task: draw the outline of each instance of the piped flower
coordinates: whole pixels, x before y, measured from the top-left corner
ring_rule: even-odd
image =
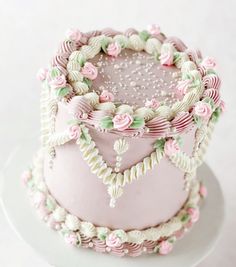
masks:
[[[133,122],[133,117],[131,117],[131,115],[127,113],[123,113],[125,114],[119,114],[115,115],[115,116],[112,120],[114,129],[117,129],[119,131],[123,131],[129,128],[129,127]]]
[[[110,92],[107,90],[103,90],[99,97],[99,101],[100,103],[109,102],[113,102],[114,100],[114,95]]]
[[[67,30],[66,35],[67,38],[77,43],[79,42],[82,36],[81,32],[77,29],[76,29],[71,28]]]
[[[121,51],[121,47],[119,43],[117,42],[112,42],[114,43],[110,43],[107,47],[107,54],[114,57],[117,57]]]
[[[150,24],[149,26],[148,24],[147,30],[150,34],[155,35],[156,35],[160,34],[161,30],[160,31],[160,26],[156,24]]]
[[[202,101],[200,101],[196,103],[194,107],[194,113],[195,115],[200,117],[204,120],[208,120],[210,117],[212,113],[212,109],[210,104],[206,102]]]
[[[197,222],[199,219],[200,213],[198,208],[191,208],[191,207],[187,209],[187,213],[189,214],[190,218],[190,222],[193,223]]]
[[[180,151],[180,147],[178,143],[175,139],[170,139],[166,141],[164,147],[164,151],[166,155],[170,157],[171,156],[175,154]]]
[[[166,240],[167,241],[164,241],[160,242],[159,247],[159,252],[161,255],[165,255],[169,254],[172,250],[173,248],[173,244]]]
[[[207,188],[202,184],[200,187],[199,192],[202,198],[206,198],[208,193]]]
[[[98,74],[98,71],[96,67],[90,62],[86,62],[83,67],[81,71],[81,72],[85,78],[87,78],[91,80],[97,79],[96,78]]]
[[[66,243],[73,246],[76,246],[78,242],[78,238],[76,234],[73,232],[65,234],[64,238],[65,238]]]
[[[66,79],[65,75],[62,74],[62,75],[57,76],[53,78],[50,82],[50,84],[51,88],[56,90],[59,89],[66,87]]]
[[[149,108],[156,109],[160,106],[160,103],[154,98],[150,99],[152,100],[146,100],[145,105],[145,106]]]
[[[161,50],[161,54],[159,58],[161,64],[166,66],[170,66],[174,64],[174,47],[169,43],[164,43],[162,46]]]
[[[106,240],[106,244],[108,247],[112,247],[111,248],[120,246],[122,242],[121,243],[121,239],[117,234],[113,233],[111,233],[107,236]]]
[[[80,137],[81,133],[81,129],[79,125],[73,125],[71,126],[70,126],[68,130],[69,132],[69,137],[72,139],[78,139]]]
[[[201,63],[201,66],[205,67],[207,70],[210,69],[211,69],[215,68],[216,64],[216,62],[214,58],[210,57],[206,57],[206,59],[205,57]]]

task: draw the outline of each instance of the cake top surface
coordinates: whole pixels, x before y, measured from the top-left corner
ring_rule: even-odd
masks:
[[[191,50],[179,39],[175,37],[166,37],[157,25],[151,25],[148,29],[140,32],[133,29],[129,29],[122,33],[111,29],[83,33],[76,29],[71,29],[66,33],[66,38],[61,44],[49,67],[39,71],[38,77],[50,92],[50,98],[67,106],[69,112],[73,118],[103,131],[109,131],[126,136],[155,137],[171,137],[186,130],[195,123],[199,125],[209,118],[218,109],[222,109],[223,103],[220,99],[219,89],[221,81],[214,69],[216,64],[214,59],[209,57],[203,58],[199,50]]]
[[[108,91],[114,95],[114,101],[120,104],[127,104],[137,109],[138,108],[145,106],[146,102],[151,99],[156,99],[159,103],[171,106],[176,99],[177,98],[175,90],[177,83],[180,79],[179,75],[180,71],[174,66],[169,66],[169,67],[161,65],[153,56],[141,51],[137,52],[132,50],[125,49],[115,58],[101,52],[90,61],[98,68],[98,74],[91,87],[91,89],[101,95],[104,90]]]

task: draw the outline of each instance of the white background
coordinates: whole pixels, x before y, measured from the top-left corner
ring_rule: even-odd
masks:
[[[227,111],[218,124],[207,155],[207,161],[213,169],[220,180],[226,199],[227,216],[222,238],[214,251],[199,267],[232,267],[236,265],[235,245],[236,241],[235,227],[236,223],[236,174],[236,161],[235,157],[236,145],[235,139],[236,135],[236,62],[236,1],[200,0],[195,1],[187,0],[178,1],[164,0],[159,1],[145,0],[102,0],[98,1],[92,0],[61,0],[51,1],[47,0],[33,1],[28,0],[0,1],[0,123],[0,168],[4,166],[7,157],[17,144],[27,136],[39,129],[39,97],[40,87],[35,78],[35,74],[40,66],[46,66],[52,56],[59,41],[63,39],[64,33],[68,27],[77,27],[84,31],[103,28],[109,26],[119,30],[123,30],[131,26],[141,30],[151,23],[161,24],[162,31],[168,35],[176,35],[185,41],[190,47],[201,48],[203,54],[215,57],[218,63],[218,70],[223,80],[222,95],[227,104]],[[48,267],[49,265],[41,260],[36,254],[14,235],[0,210],[0,267]]]

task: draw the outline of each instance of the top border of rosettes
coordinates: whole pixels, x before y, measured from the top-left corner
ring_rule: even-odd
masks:
[[[62,43],[53,59],[49,68],[40,70],[37,77],[43,82],[45,86],[50,92],[51,97],[64,102],[68,102],[68,109],[75,119],[100,129],[117,133],[121,135],[128,136],[154,137],[156,138],[171,137],[188,130],[194,123],[199,127],[213,116],[217,119],[224,107],[224,103],[220,98],[219,90],[221,83],[220,79],[214,70],[216,63],[211,57],[202,58],[201,53],[197,50],[188,49],[186,45],[179,39],[175,37],[166,37],[160,32],[160,28],[156,25],[150,25],[147,30],[139,32],[133,29],[128,29],[123,33],[110,29],[105,29],[101,31],[94,31],[86,33],[82,33],[76,29],[72,29],[67,32],[66,38]],[[131,106],[114,102],[114,96],[109,91],[103,91],[100,95],[90,90],[92,82],[97,76],[97,69],[89,60],[102,51],[108,55],[116,58],[123,49],[131,49],[135,51],[145,51],[149,54],[153,55],[162,65],[169,66],[175,65],[180,70],[181,78],[176,88],[177,92],[182,95],[182,100],[177,101],[170,107],[166,105],[160,105],[156,99],[151,99],[147,101],[144,107],[135,109]]]

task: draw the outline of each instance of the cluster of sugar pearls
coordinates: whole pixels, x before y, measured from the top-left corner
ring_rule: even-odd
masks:
[[[162,67],[159,63],[154,60],[152,56],[144,52],[143,53],[137,52],[129,52],[128,54],[126,49],[116,58],[112,58],[103,54],[100,54],[92,60],[96,64],[99,70],[100,79],[104,82],[97,88],[97,84],[95,80],[94,84],[94,88],[99,93],[104,90],[108,90],[114,94],[117,102],[125,103],[136,107],[144,105],[147,99],[157,98],[162,103],[169,106],[176,101],[175,94],[175,89],[180,76],[178,70]]]

